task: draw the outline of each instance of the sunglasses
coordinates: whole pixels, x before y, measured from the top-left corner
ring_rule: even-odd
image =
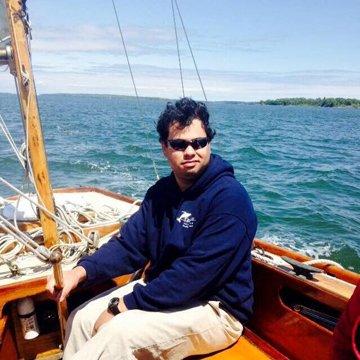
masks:
[[[196,138],[189,141],[187,140],[179,139],[175,139],[169,140],[167,141],[171,148],[178,151],[182,151],[186,150],[188,146],[190,146],[195,150],[197,150],[203,148],[209,143],[209,139],[207,137],[204,137],[200,138]]]

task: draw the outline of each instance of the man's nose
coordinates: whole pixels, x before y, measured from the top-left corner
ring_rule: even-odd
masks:
[[[189,144],[185,150],[184,151],[184,155],[190,156],[188,155],[194,155],[196,153],[193,147]]]

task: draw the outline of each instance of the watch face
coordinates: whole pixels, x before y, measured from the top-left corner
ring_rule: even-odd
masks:
[[[108,310],[114,315],[116,315],[120,313],[120,311],[118,307],[119,302],[119,298],[117,297],[113,297],[109,302],[108,306]]]
[[[110,306],[116,305],[117,306],[119,302],[119,298],[117,297],[115,297],[111,299],[109,303],[109,307]]]

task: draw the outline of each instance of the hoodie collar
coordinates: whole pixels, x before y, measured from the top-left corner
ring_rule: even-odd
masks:
[[[205,170],[197,180],[187,189],[183,193],[179,188],[174,175],[172,171],[171,176],[171,180],[176,188],[176,193],[178,192],[184,197],[190,197],[198,194],[202,192],[217,179],[223,176],[229,176],[234,177],[234,169],[227,161],[223,160],[220,156],[215,154],[211,154],[209,164]]]

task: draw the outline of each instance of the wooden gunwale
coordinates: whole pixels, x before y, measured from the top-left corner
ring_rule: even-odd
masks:
[[[255,286],[254,301],[254,313],[248,325],[251,330],[255,332],[258,336],[285,355],[292,359],[300,359],[315,358],[320,360],[331,359],[331,354],[332,332],[285,305],[281,298],[281,290],[286,289],[294,290],[302,295],[318,302],[340,312],[345,309],[348,299],[340,294],[319,287],[317,283],[300,277],[269,265],[257,259],[253,259],[253,274]]]
[[[253,259],[253,265],[254,269],[262,268],[262,271],[269,273],[271,272],[275,274],[279,280],[275,284],[271,284],[277,287],[279,283],[281,288],[285,284],[293,289],[298,290],[303,294],[314,300],[320,301],[324,304],[329,306],[341,312],[344,310],[347,302],[351,295],[345,296],[338,292],[323,288],[319,286],[317,281],[312,281],[288,272],[265,263],[257,259]]]
[[[272,253],[276,255],[283,256],[287,256],[293,259],[301,262],[308,261],[313,259],[305,255],[286,248],[281,247],[277,245],[269,243],[259,239],[254,239],[254,245]],[[358,274],[349,270],[343,269],[333,265],[321,264],[311,265],[325,271],[327,274],[355,285],[360,281],[360,274]]]
[[[95,192],[100,193],[113,198],[127,202],[130,204],[134,203],[135,199],[132,198],[128,196],[112,192],[104,189],[93,187],[72,187],[68,188],[60,188],[54,189],[54,193],[64,193],[85,192]]]

